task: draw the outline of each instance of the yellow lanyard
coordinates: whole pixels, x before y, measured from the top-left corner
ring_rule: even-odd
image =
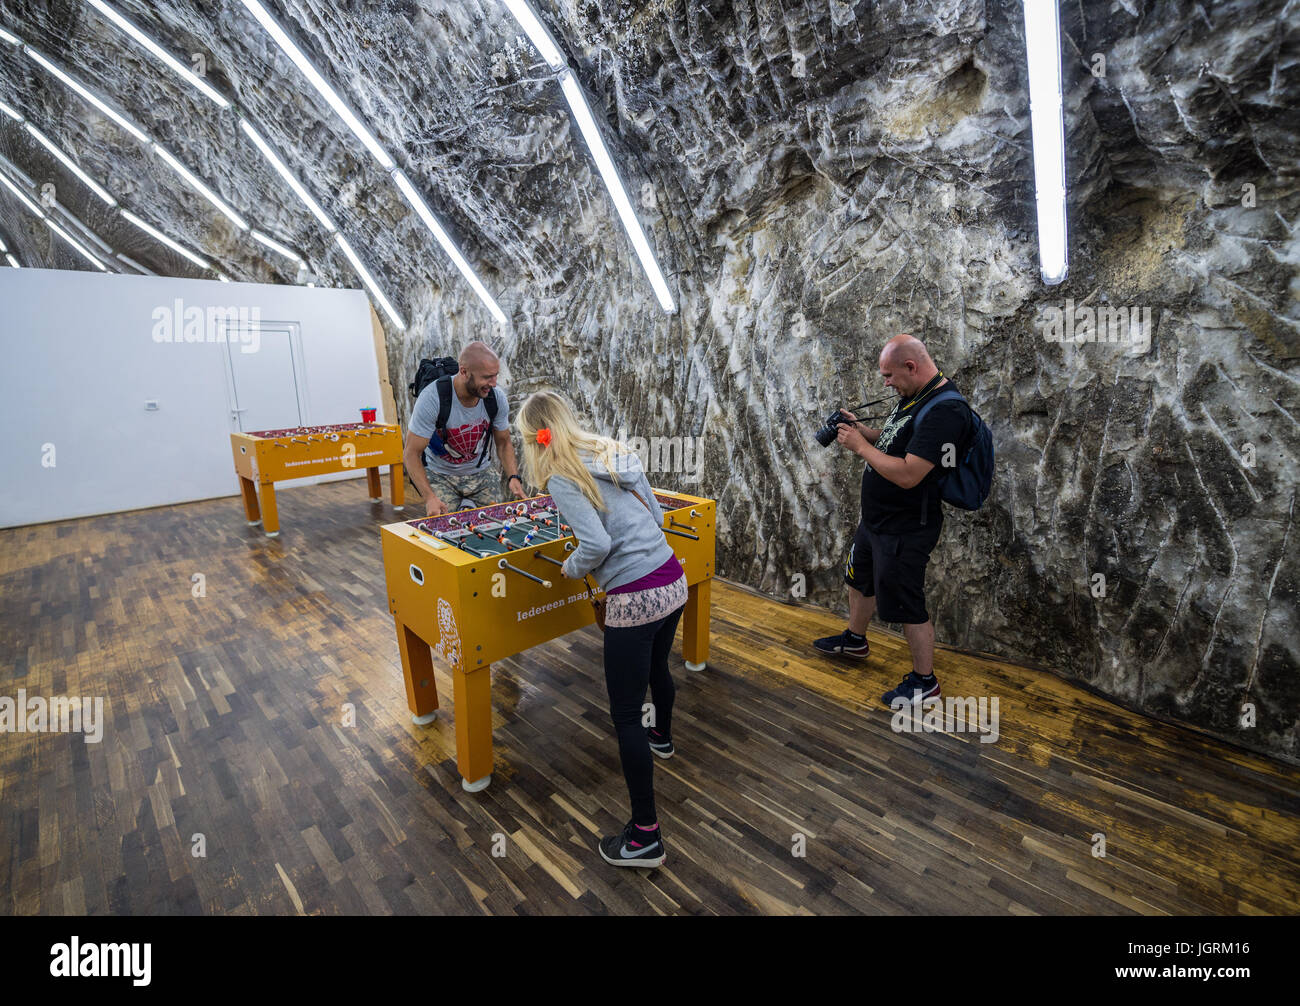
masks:
[[[936,384],[919,397],[910,402],[898,411],[905,412],[921,401],[931,393],[939,386]],[[942,380],[944,375],[940,370],[937,374],[936,379],[932,379],[932,385],[935,380]]]

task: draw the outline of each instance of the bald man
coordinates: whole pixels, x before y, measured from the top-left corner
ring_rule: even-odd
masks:
[[[525,492],[509,431],[509,410],[504,390],[496,386],[500,368],[499,356],[484,343],[477,341],[466,346],[458,358],[459,373],[430,382],[419,394],[413,409],[404,451],[404,465],[425,501],[427,517],[461,509],[465,500],[470,508],[484,506],[501,500],[501,485],[491,457],[494,444],[512,496],[523,499]],[[441,402],[439,387],[448,381],[451,385],[450,408],[443,427],[437,428]],[[495,416],[490,418],[485,401],[495,395]]]
[[[838,426],[838,443],[868,462],[862,478],[861,519],[846,564],[849,610],[849,628],[840,635],[816,640],[814,645],[821,653],[865,660],[870,650],[865,636],[868,623],[876,612],[884,622],[902,623],[914,667],[897,687],[881,697],[888,706],[900,698],[915,705],[941,694],[933,669],[934,631],[925,603],[924,580],[929,557],[939,538],[942,524],[941,496],[937,484],[945,465],[952,465],[972,431],[971,410],[963,398],[941,401],[928,411],[919,430],[913,419],[939,387],[952,387],[933,362],[922,341],[904,333],[888,340],[879,358],[879,370],[886,384],[900,396],[882,429],[865,428],[852,413],[841,411],[850,421]]]

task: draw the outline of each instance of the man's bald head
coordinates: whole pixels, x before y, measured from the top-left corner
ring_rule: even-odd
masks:
[[[887,387],[893,387],[902,397],[910,396],[925,386],[939,372],[923,342],[909,334],[899,334],[889,339],[882,350],[879,360],[879,368]]]
[[[496,365],[500,363],[498,355],[482,341],[474,341],[465,346],[458,357],[458,361],[462,369],[473,371],[476,368],[480,368],[488,364]]]
[[[482,341],[474,341],[464,347],[458,358],[460,371],[456,379],[467,395],[482,399],[493,393],[500,370],[500,361],[498,355]]]
[[[923,343],[912,335],[904,333],[894,336],[887,341],[881,353],[881,364],[888,362],[895,366],[903,366],[910,360],[919,367],[927,365],[934,367],[933,362]]]

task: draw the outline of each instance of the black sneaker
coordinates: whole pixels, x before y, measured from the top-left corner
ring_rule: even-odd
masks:
[[[813,646],[823,654],[861,659],[867,658],[869,654],[869,645],[865,636],[856,637],[847,630],[839,635],[815,640]]]
[[[675,747],[670,737],[662,734],[654,728],[649,728],[648,733],[649,745],[652,752],[658,757],[666,759],[672,757],[675,752]]]
[[[600,842],[598,848],[603,859],[611,865],[644,868],[656,868],[662,865],[666,858],[666,850],[663,842],[660,827],[649,833],[638,828],[633,822],[628,822],[621,835],[604,837]]]
[[[928,684],[918,675],[913,670],[893,689],[885,693],[882,697],[884,704],[892,708],[894,702],[900,698],[913,705],[918,705],[928,699],[939,697],[940,693],[940,687],[937,678],[932,676]]]

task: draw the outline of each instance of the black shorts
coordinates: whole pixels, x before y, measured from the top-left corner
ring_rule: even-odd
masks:
[[[929,557],[939,538],[941,525],[895,534],[872,532],[861,523],[857,528],[846,566],[846,583],[865,595],[877,597],[877,613],[882,622],[920,624],[929,620],[924,597],[924,579]]]

